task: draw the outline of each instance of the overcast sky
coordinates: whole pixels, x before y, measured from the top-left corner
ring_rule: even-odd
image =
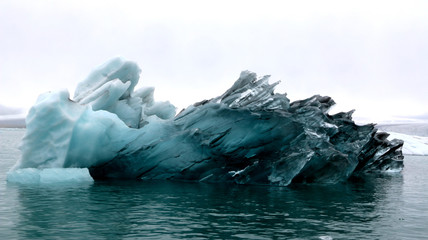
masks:
[[[92,69],[113,57],[120,56],[138,63],[142,70],[139,86],[156,86],[155,96],[156,100],[169,100],[180,108],[201,100],[219,95],[232,85],[243,69],[253,71],[260,75],[271,75],[271,81],[282,80],[276,92],[286,92],[292,101],[318,94],[331,96],[337,103],[336,110],[357,110],[355,116],[378,120],[393,116],[422,115],[428,112],[428,1],[218,1],[49,1],[39,1],[1,0],[0,5],[0,105],[29,108],[41,92],[66,88],[72,93],[77,83],[85,78]]]

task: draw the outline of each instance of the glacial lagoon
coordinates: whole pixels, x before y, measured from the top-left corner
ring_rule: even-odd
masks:
[[[374,174],[362,179],[353,179],[345,183],[330,185],[296,185],[285,187],[223,184],[192,183],[168,181],[120,181],[72,182],[57,184],[15,184],[6,182],[6,173],[21,156],[17,147],[24,133],[24,129],[0,129],[0,239],[424,239],[428,234],[428,187],[428,156],[405,156],[405,166],[401,173]]]

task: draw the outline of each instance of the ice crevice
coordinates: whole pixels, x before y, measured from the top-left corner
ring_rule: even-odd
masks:
[[[286,185],[297,183],[335,183],[346,180],[354,175],[362,175],[373,172],[398,171],[403,167],[402,140],[387,140],[388,133],[379,133],[374,124],[358,125],[351,120],[353,111],[331,115],[327,112],[335,103],[331,97],[316,95],[306,99],[290,102],[286,94],[275,93],[274,89],[279,82],[269,84],[269,76],[258,77],[254,72],[243,71],[233,85],[220,96],[191,105],[176,115],[176,109],[171,103],[154,101],[154,87],[145,87],[135,90],[141,71],[136,63],[120,58],[115,58],[97,68],[77,86],[74,97],[70,98],[67,90],[42,94],[30,111],[26,119],[27,129],[21,145],[22,157],[8,173],[8,181],[14,182],[45,181],[58,181],[58,169],[86,169],[90,171],[72,170],[63,171],[86,180],[89,173],[93,179],[144,179],[215,182],[228,182],[242,184],[253,184]]]

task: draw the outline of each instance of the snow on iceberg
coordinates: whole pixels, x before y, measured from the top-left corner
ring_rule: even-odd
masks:
[[[168,102],[156,102],[153,98],[153,88],[134,89],[139,79],[140,68],[134,63],[120,58],[116,58],[99,67],[77,86],[73,101],[66,90],[41,95],[27,116],[27,131],[22,143],[22,157],[15,165],[9,175],[24,168],[87,168],[94,179],[118,178],[123,179],[162,179],[213,182],[232,182],[242,184],[262,184],[285,185],[296,182],[334,183],[348,179],[351,175],[376,171],[400,170],[403,166],[402,141],[395,139],[389,142],[387,133],[378,133],[373,124],[358,126],[351,119],[352,112],[329,115],[328,111],[335,103],[331,98],[317,95],[304,100],[292,102],[283,94],[273,93],[277,83],[269,84],[269,76],[258,78],[255,73],[244,71],[230,89],[218,97],[193,104],[176,115],[174,106]]]

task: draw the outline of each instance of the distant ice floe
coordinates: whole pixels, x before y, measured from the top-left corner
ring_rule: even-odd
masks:
[[[400,133],[390,132],[388,133],[390,134],[389,139],[395,139],[393,138],[401,139],[404,141],[403,148],[402,147],[403,154],[408,155],[428,155],[428,137],[414,136]]]
[[[88,172],[76,169],[87,168],[93,179],[153,179],[214,182],[228,182],[242,184],[266,184],[286,186],[292,183],[336,183],[348,179],[351,175],[379,171],[401,170],[403,166],[402,140],[387,140],[388,134],[379,132],[373,124],[358,126],[352,120],[352,111],[329,115],[328,111],[335,103],[330,97],[316,95],[307,99],[291,102],[284,94],[274,93],[277,83],[269,84],[269,75],[259,78],[255,73],[244,71],[230,89],[218,97],[193,104],[176,115],[175,108],[170,102],[156,102],[153,97],[154,88],[147,87],[135,90],[141,70],[135,63],[118,57],[93,70],[89,77],[79,84],[72,99],[66,90],[42,94],[26,116],[27,130],[22,142],[22,157],[8,174],[8,181],[37,182],[67,181],[68,177],[87,180]],[[59,169],[74,169],[63,175]]]

